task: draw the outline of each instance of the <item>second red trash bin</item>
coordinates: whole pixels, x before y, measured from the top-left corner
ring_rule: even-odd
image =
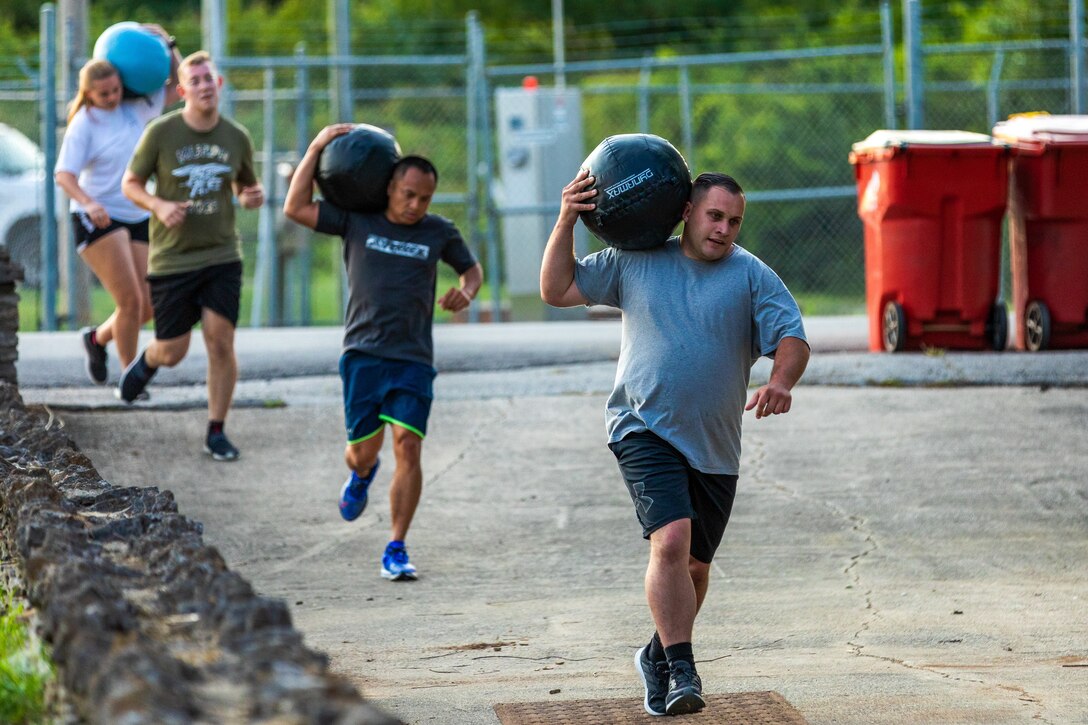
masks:
[[[1016,318],[1016,348],[1026,350],[1088,348],[1088,194],[1088,116],[1051,116],[1044,114],[1025,114],[995,125],[994,135],[1013,144],[1014,148],[1010,166],[1009,230],[1013,304]]]
[[[1008,327],[1005,305],[999,301],[1001,228],[1006,205],[1008,146],[982,134],[959,131],[884,131],[878,131],[853,146],[849,161],[854,165],[858,192],[858,213],[864,223],[866,284],[870,350],[894,351],[935,347],[959,349],[1005,349]]]

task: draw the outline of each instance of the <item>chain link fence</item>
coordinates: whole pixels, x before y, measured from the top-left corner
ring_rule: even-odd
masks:
[[[852,144],[878,129],[905,125],[906,86],[886,5],[863,23],[873,36],[868,44],[693,56],[658,54],[654,57],[515,65],[489,64],[482,26],[471,16],[464,31],[464,53],[439,56],[317,56],[298,48],[293,56],[220,58],[228,84],[223,109],[251,130],[270,204],[258,212],[238,215],[248,263],[241,324],[337,324],[342,316],[344,288],[339,240],[311,234],[284,221],[280,209],[291,171],[314,134],[327,123],[342,120],[371,123],[393,132],[405,152],[431,157],[442,174],[433,210],[455,221],[484,264],[488,283],[472,319],[514,315],[522,319],[548,316],[533,287],[541,252],[558,209],[560,191],[592,148],[607,135],[647,131],[667,138],[686,156],[693,173],[721,170],[738,178],[750,200],[740,242],[775,268],[800,300],[806,314],[859,313],[864,309],[863,229],[857,217],[853,170],[846,158]],[[988,132],[995,122],[1017,112],[1075,113],[1071,60],[1075,46],[1065,37],[964,44],[923,44],[924,127]],[[0,58],[0,119],[40,144],[41,122],[36,58]],[[582,234],[577,241],[580,254],[601,248],[596,239]],[[930,14],[923,19],[939,30],[944,19]]]

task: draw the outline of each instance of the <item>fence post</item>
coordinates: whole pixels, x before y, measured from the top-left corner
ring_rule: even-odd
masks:
[[[473,17],[470,50],[479,69],[477,85],[477,101],[481,146],[483,150],[483,163],[478,166],[477,172],[482,180],[480,192],[486,211],[486,225],[485,234],[487,249],[487,262],[485,272],[491,292],[492,322],[502,322],[501,272],[496,233],[498,218],[492,195],[492,181],[494,174],[494,160],[491,140],[492,136],[489,100],[489,87],[486,74],[486,49],[482,24],[478,21],[478,16]]]
[[[466,123],[467,127],[466,172],[467,192],[466,205],[466,215],[471,249],[478,255],[480,251],[479,206],[478,149],[479,139],[479,124],[478,91],[482,69],[475,47],[476,43],[475,26],[478,22],[478,15],[476,11],[470,11],[466,16],[466,41],[468,60],[466,67]],[[479,322],[479,305],[474,303],[469,305],[468,314],[469,323]]]
[[[73,98],[78,87],[78,76],[80,65],[87,56],[87,20],[89,0],[61,0],[58,10],[60,27],[57,37],[57,69],[63,102]],[[68,329],[75,329],[92,322],[91,304],[92,276],[88,265],[78,263],[78,254],[70,241],[72,237],[72,219],[70,214],[64,213],[57,219],[58,264],[63,264],[64,273],[58,275],[66,289]],[[68,208],[68,197],[62,191],[58,196],[58,202],[63,210]]]
[[[897,129],[896,108],[895,63],[892,13],[889,0],[882,0],[880,7],[881,29],[883,49],[884,104],[885,128],[892,129]]]
[[[692,102],[690,89],[689,68],[686,64],[679,69],[679,90],[681,106],[682,137],[683,153],[688,164],[689,168],[697,168],[694,146],[692,124]]]
[[[300,163],[305,154],[310,140],[309,124],[310,114],[310,92],[308,78],[308,69],[305,63],[306,51],[305,43],[299,42],[295,48],[295,55],[299,62],[296,67],[296,86],[297,90],[296,113],[296,148]],[[312,234],[307,234],[304,243],[299,247],[297,269],[298,276],[299,314],[300,325],[307,326],[312,322],[311,280],[312,266]]]
[[[924,84],[921,18],[921,0],[903,0],[905,73],[906,77],[907,129],[920,129],[924,127]]]
[[[1069,0],[1071,59],[1070,57],[1072,91],[1071,100],[1072,114],[1084,114],[1086,106],[1085,75],[1084,4],[1084,0]]]
[[[279,295],[278,266],[273,211],[276,205],[275,192],[274,144],[275,128],[274,101],[275,88],[274,69],[268,66],[264,71],[263,132],[262,154],[264,159],[260,183],[265,187],[266,199],[259,211],[257,260],[254,278],[254,291],[251,310],[251,326],[257,328],[262,326],[262,312],[266,310],[268,323],[273,326],[278,325],[280,321],[278,306]]]
[[[333,122],[352,122],[353,118],[351,67],[342,63],[351,53],[350,42],[351,20],[349,0],[328,0],[327,8],[329,28],[330,54],[338,58],[331,69],[331,103]]]
[[[1003,50],[999,49],[995,53],[987,88],[987,107],[988,121],[987,130],[992,129],[997,122],[1000,111],[1000,101],[999,97],[1000,83],[1001,76],[1005,59],[1005,55]]]
[[[652,68],[648,58],[644,58],[644,62],[640,70],[638,91],[638,128],[640,133],[649,133],[650,105],[650,89]]]
[[[56,69],[55,65],[56,45],[56,19],[55,6],[51,3],[44,3],[40,11],[40,71],[39,78],[40,100],[40,135],[44,158],[43,201],[40,248],[41,278],[39,292],[42,305],[42,330],[53,331],[57,329],[56,306],[57,278],[57,237],[55,189],[52,174],[56,161]]]
[[[227,38],[227,23],[226,0],[201,0],[202,34],[202,46],[219,65],[221,76],[223,67],[222,63],[226,60],[227,54],[226,42]],[[234,116],[233,98],[230,88],[230,80],[225,78],[221,95],[220,108],[221,115]]]

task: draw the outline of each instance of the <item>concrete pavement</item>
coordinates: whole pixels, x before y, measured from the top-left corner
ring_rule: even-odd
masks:
[[[1088,723],[1088,477],[1086,352],[877,355],[823,348],[810,324],[816,354],[789,415],[758,421],[747,417],[739,496],[696,631],[697,656],[707,692],[775,690],[815,723]],[[411,723],[497,723],[491,706],[498,702],[623,697],[640,707],[631,654],[651,632],[641,584],[647,555],[624,488],[604,442],[603,409],[615,363],[603,361],[442,373],[424,455],[425,494],[408,543],[423,577],[414,584],[389,584],[378,576],[379,556],[388,536],[387,487],[392,467],[388,447],[369,510],[353,525],[339,520],[334,503],[343,472],[339,381],[330,374],[243,382],[227,428],[244,455],[236,464],[216,464],[199,453],[204,414],[202,385],[154,385],[152,404],[116,412],[106,389],[28,387],[28,356],[19,363],[25,401],[49,403],[103,476],[117,485],[153,485],[174,490],[181,511],[205,524],[205,538],[263,594],[285,598],[308,645],[329,653],[335,670],[350,677],[378,705]],[[594,344],[610,333],[562,325],[528,332],[535,350]],[[514,336],[503,324],[478,333]],[[460,340],[466,350],[484,343]]]

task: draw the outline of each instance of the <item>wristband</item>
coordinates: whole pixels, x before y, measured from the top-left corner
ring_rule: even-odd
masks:
[[[466,300],[470,303],[473,301],[474,297],[470,295],[462,288],[457,288],[460,293],[464,296]]]

